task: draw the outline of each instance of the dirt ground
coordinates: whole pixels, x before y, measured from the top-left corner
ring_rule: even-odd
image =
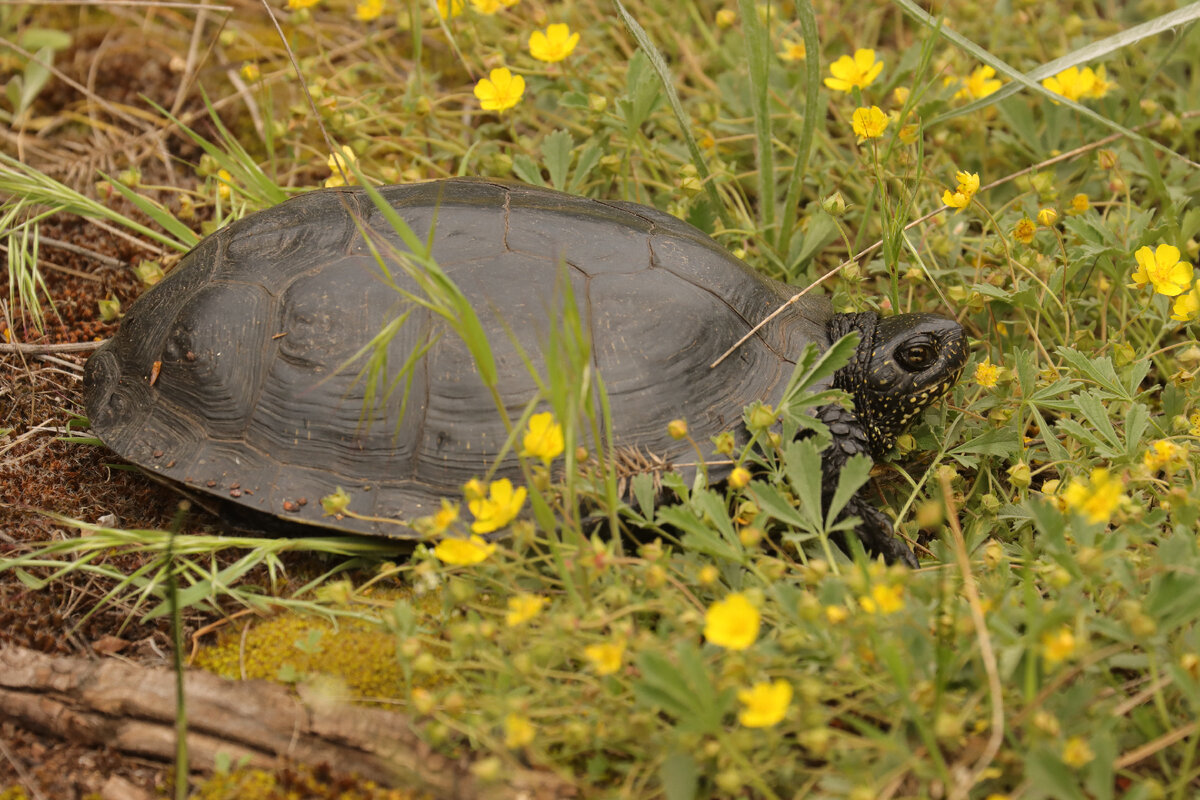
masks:
[[[104,447],[63,441],[73,419],[82,414],[82,367],[88,352],[12,352],[7,343],[52,345],[93,341],[113,335],[117,324],[100,320],[99,300],[116,298],[125,309],[144,289],[131,268],[153,250],[73,216],[59,215],[41,225],[39,264],[52,303],[42,302],[47,327],[41,336],[12,301],[6,271],[0,273],[0,555],[10,557],[26,552],[29,546],[79,534],[45,515],[45,511],[87,521],[131,527],[165,528],[170,524],[180,498],[173,491],[127,469]],[[96,168],[111,172],[137,163],[146,182],[185,186],[192,170],[176,166],[198,161],[198,150],[179,136],[163,137],[122,117],[120,105],[149,110],[142,96],[171,108],[181,85],[180,43],[163,32],[187,29],[161,19],[141,25],[107,26],[94,14],[77,9],[58,12],[73,29],[73,46],[54,61],[63,76],[50,82],[38,99],[29,128],[13,128],[0,135],[0,149],[81,191],[95,196]],[[142,625],[123,606],[98,602],[111,587],[81,574],[56,581],[40,591],[29,588],[13,570],[0,572],[0,644],[14,644],[50,653],[129,659],[154,666],[169,664],[169,639],[165,625]],[[133,798],[162,789],[166,778],[165,766],[104,749],[76,745],[0,721],[0,795],[17,786],[30,798]],[[189,95],[180,112],[204,110],[198,98]],[[214,522],[202,512],[192,515],[188,525],[200,526]],[[189,619],[192,629],[208,620]]]

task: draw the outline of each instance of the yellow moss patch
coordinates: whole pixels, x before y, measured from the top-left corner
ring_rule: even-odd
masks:
[[[398,651],[398,638],[379,622],[344,618],[333,621],[324,617],[287,612],[265,619],[253,619],[221,634],[213,645],[203,648],[196,657],[195,665],[229,679],[260,679],[288,683],[304,680],[331,680],[342,685],[352,697],[363,700],[403,698],[407,696],[404,671]],[[427,596],[418,602],[418,615],[436,615],[438,598]],[[381,621],[390,609],[355,604],[355,612],[377,614]],[[403,599],[402,594],[397,596],[377,599]]]

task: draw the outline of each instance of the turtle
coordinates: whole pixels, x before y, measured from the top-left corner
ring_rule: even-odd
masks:
[[[292,523],[402,539],[420,538],[411,521],[434,513],[475,475],[522,476],[513,454],[493,465],[509,433],[464,341],[436,314],[396,290],[421,294],[409,271],[382,268],[408,250],[380,207],[361,187],[315,189],[234,222],[203,239],[169,274],[132,304],[117,333],[86,362],[83,400],[93,432],[122,458],[180,484]],[[430,248],[431,257],[473,307],[494,353],[500,400],[515,420],[537,395],[547,339],[568,302],[574,303],[610,402],[614,447],[651,456],[658,465],[697,461],[692,444],[669,436],[668,421],[682,417],[696,442],[717,460],[707,478],[721,481],[732,469],[709,442],[723,430],[747,441],[742,409],[755,401],[776,404],[806,344],[826,348],[849,330],[861,335],[855,356],[827,382],[852,394],[854,410],[831,404],[818,411],[833,436],[821,467],[828,500],[843,464],[856,453],[882,457],[905,426],[956,382],[968,355],[961,325],[932,314],[835,313],[828,298],[809,294],[794,302],[714,368],[717,357],[795,293],[794,288],[761,275],[698,229],[661,210],[630,202],[586,199],[546,188],[490,179],[459,178],[378,188],[378,195]],[[385,351],[389,365],[411,364],[406,384],[364,413],[368,388],[348,362],[384,327],[402,319]],[[857,532],[869,553],[915,565],[915,557],[860,489],[845,512],[860,517]],[[326,516],[319,500],[343,486],[350,495],[355,516]]]

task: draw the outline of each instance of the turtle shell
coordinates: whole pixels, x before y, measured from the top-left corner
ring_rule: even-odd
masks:
[[[319,499],[344,486],[358,515],[403,522],[437,511],[442,497],[460,498],[464,482],[487,473],[508,433],[466,347],[442,317],[407,299],[395,287],[423,296],[407,272],[393,265],[390,285],[376,255],[407,251],[382,214],[359,187],[306,193],[227,226],[200,242],[167,277],[133,304],[114,338],[94,353],[85,370],[85,404],[94,432],[121,457],[178,482],[272,515],[357,533],[412,538],[416,532],[400,523],[323,516]],[[828,347],[829,302],[805,297],[714,369],[709,364],[793,293],[756,273],[698,230],[656,209],[630,203],[587,200],[547,189],[480,180],[455,179],[379,190],[420,239],[432,242],[432,257],[472,303],[490,340],[499,376],[499,395],[515,420],[538,391],[525,358],[545,376],[543,352],[562,313],[567,280],[609,397],[616,445],[675,462],[696,460],[691,444],[670,439],[666,423],[675,418],[687,419],[693,439],[708,449],[711,435],[740,428],[742,408],[754,400],[776,403],[806,342]],[[426,345],[405,392],[403,383],[375,408],[365,410],[366,383],[348,362],[386,326],[407,313],[386,351],[392,373]],[[496,474],[521,476],[510,454]]]

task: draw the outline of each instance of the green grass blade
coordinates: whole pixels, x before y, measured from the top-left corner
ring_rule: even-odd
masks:
[[[769,243],[776,243],[774,161],[773,155],[768,80],[771,52],[768,31],[758,12],[758,7],[754,0],[738,0],[745,39],[751,91],[751,107],[753,112],[756,142],[757,170],[759,190],[760,226]]]
[[[815,135],[818,118],[818,96],[820,85],[820,47],[816,18],[810,0],[797,0],[796,12],[808,56],[805,60],[805,98],[800,137],[785,197],[779,236],[779,249],[785,252],[790,248],[790,243],[797,220],[799,200]]]
[[[734,227],[733,221],[718,194],[711,180],[711,174],[703,157],[691,129],[693,123],[684,110],[680,101],[669,69],[662,55],[640,23],[627,11],[620,0],[613,0],[615,6],[624,23],[639,46],[649,59],[662,84],[670,106],[678,123],[680,132],[688,148],[691,159],[702,180],[712,206],[720,216],[725,227]]]

